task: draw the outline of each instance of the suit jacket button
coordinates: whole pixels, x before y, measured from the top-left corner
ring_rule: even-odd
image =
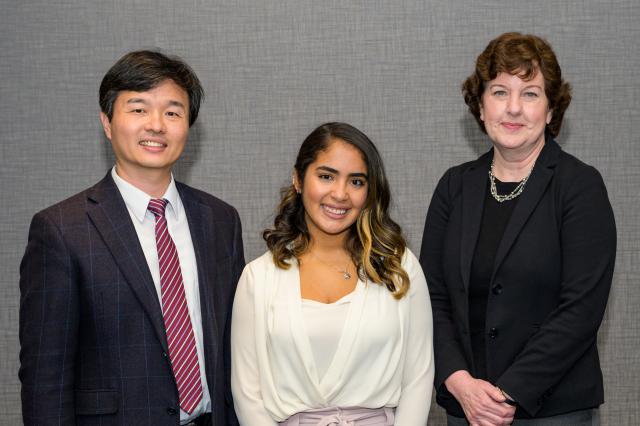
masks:
[[[498,334],[498,329],[494,327],[492,327],[489,331],[489,337],[492,339],[496,338]]]
[[[498,295],[502,293],[503,289],[502,285],[499,282],[492,287],[492,292],[494,295]]]
[[[167,407],[166,411],[168,415],[172,415],[171,416],[178,414],[178,410],[176,408],[172,407]]]

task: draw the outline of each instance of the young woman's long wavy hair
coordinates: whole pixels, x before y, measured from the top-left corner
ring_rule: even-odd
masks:
[[[346,242],[346,247],[356,266],[361,279],[384,285],[398,300],[407,293],[410,285],[408,275],[401,265],[401,260],[407,246],[399,225],[390,218],[388,211],[390,203],[390,190],[380,154],[369,138],[358,129],[346,123],[334,122],[324,124],[315,129],[304,141],[298,154],[294,168],[298,181],[302,186],[309,165],[315,161],[319,153],[326,150],[336,140],[342,141],[358,149],[362,155],[367,168],[368,193],[366,202],[356,222],[351,226]],[[297,259],[309,248],[310,236],[305,219],[305,212],[301,197],[293,184],[281,189],[281,200],[273,226],[263,232],[263,236],[277,266],[284,269],[289,269],[288,259]]]

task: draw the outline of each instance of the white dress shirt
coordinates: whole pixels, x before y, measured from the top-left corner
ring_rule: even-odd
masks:
[[[385,286],[358,281],[348,304],[348,311],[343,325],[333,332],[340,336],[326,373],[320,374],[309,337],[305,329],[300,288],[299,270],[296,262],[289,262],[290,269],[280,269],[274,264],[270,251],[246,266],[240,279],[234,300],[231,336],[232,344],[232,390],[237,415],[242,425],[275,426],[297,412],[330,407],[361,407],[366,408],[395,407],[395,426],[421,426],[426,424],[430,406],[434,375],[431,307],[425,278],[417,259],[408,249],[401,264],[410,277],[411,286],[408,295],[397,301]]]
[[[211,402],[206,379],[204,357],[203,335],[196,259],[187,218],[183,205],[172,175],[170,183],[165,193],[162,197],[168,201],[165,211],[168,231],[176,247],[183,279],[189,313],[194,333],[203,389],[203,396],[201,402],[190,415],[180,409],[180,422],[183,424],[200,415],[211,411]],[[126,205],[143,251],[161,304],[162,304],[160,274],[155,234],[155,216],[147,209],[149,202],[152,197],[118,176],[115,165],[111,172],[112,177],[122,196]]]

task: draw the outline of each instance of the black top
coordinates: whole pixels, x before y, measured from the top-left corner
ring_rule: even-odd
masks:
[[[480,231],[472,262],[469,289],[469,311],[470,333],[474,362],[474,377],[480,379],[487,380],[485,337],[488,332],[485,328],[488,295],[490,290],[490,282],[495,260],[495,256],[499,245],[514,208],[520,197],[500,203],[491,195],[489,179],[487,177],[487,187]],[[509,194],[515,189],[519,182],[502,182],[496,179],[496,187],[498,194],[503,195]]]

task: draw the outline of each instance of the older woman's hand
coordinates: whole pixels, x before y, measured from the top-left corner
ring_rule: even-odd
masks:
[[[473,378],[466,370],[459,370],[450,375],[445,381],[445,385],[449,391],[461,405],[464,411],[465,415],[471,426],[500,426],[512,424],[515,412],[515,407],[505,403],[506,398],[500,390],[489,382]]]

